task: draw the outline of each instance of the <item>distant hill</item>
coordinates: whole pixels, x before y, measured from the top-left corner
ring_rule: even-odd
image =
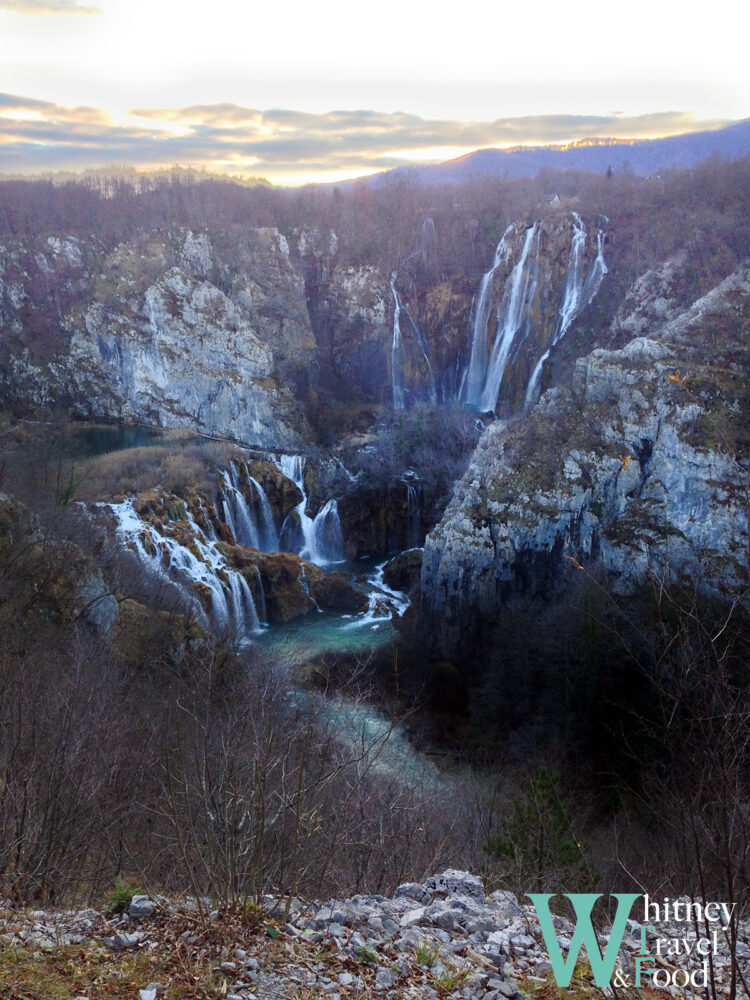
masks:
[[[509,177],[533,177],[543,170],[583,170],[594,172],[629,170],[636,174],[649,175],[670,167],[690,167],[716,156],[731,160],[750,155],[750,118],[716,130],[690,133],[666,138],[634,141],[598,138],[589,140],[589,145],[517,147],[510,149],[483,149],[443,163],[399,168],[369,177],[370,183],[380,184],[406,171],[417,175],[422,182],[428,184],[457,183],[486,175],[505,175]]]

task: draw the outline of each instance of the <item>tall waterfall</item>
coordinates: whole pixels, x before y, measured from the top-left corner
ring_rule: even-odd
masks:
[[[403,409],[405,405],[404,372],[405,371],[404,350],[400,327],[401,301],[395,287],[397,272],[391,273],[390,286],[394,301],[394,314],[391,356],[393,405],[394,409]]]
[[[394,312],[391,357],[391,371],[394,409],[403,409],[409,401],[421,400],[437,404],[437,387],[429,356],[429,347],[421,332],[402,302],[396,287],[397,271],[391,273],[390,286],[394,302]],[[418,372],[421,367],[426,385],[420,385],[412,378],[410,385],[409,375]],[[402,324],[406,325],[408,339],[403,336]]]
[[[507,227],[496,249],[492,267],[482,276],[474,318],[470,360],[464,383],[461,388],[461,398],[468,402],[480,398],[483,389],[489,358],[487,339],[487,332],[492,302],[491,290],[493,277],[506,252],[505,238],[513,229],[512,225]]]
[[[599,227],[597,235],[597,255],[584,279],[584,251],[587,234],[583,222],[577,213],[573,213],[574,227],[569,260],[557,322],[552,339],[533,370],[527,389],[525,403],[527,407],[534,403],[538,394],[542,368],[550,353],[552,347],[562,339],[571,324],[584,307],[590,304],[598,291],[604,276],[608,271],[603,255],[603,231]]]
[[[298,455],[282,455],[276,462],[278,469],[296,484],[302,494],[302,499],[295,509],[301,538],[295,536],[295,525],[289,514],[281,528],[280,544],[284,547],[298,552],[301,557],[321,566],[334,562],[343,561],[343,541],[337,503],[336,499],[329,499],[313,519],[306,512],[308,501],[305,486],[305,459]]]
[[[522,252],[505,286],[503,297],[497,312],[497,328],[487,363],[482,365],[482,358],[487,356],[487,338],[492,311],[491,300],[491,285],[495,270],[504,256],[507,229],[497,250],[493,267],[483,281],[481,311],[478,304],[472,342],[472,351],[469,374],[462,399],[482,411],[494,410],[503,376],[516,336],[529,319],[529,309],[537,289],[540,223],[536,222],[526,230]]]
[[[230,567],[213,539],[209,538],[186,508],[179,522],[167,523],[161,530],[139,517],[130,498],[118,504],[105,505],[115,517],[117,534],[131,549],[149,574],[175,586],[180,593],[187,607],[193,611],[204,626],[219,631],[231,630],[241,638],[259,631],[260,624],[251,590],[243,575]],[[195,594],[195,584],[205,587],[210,599],[210,614]],[[185,520],[189,524],[190,544],[185,544],[183,531],[178,532],[174,529]]]
[[[459,399],[480,411],[494,410],[507,368],[527,346],[540,340],[533,327],[535,316],[551,297],[559,302],[552,334],[542,346],[542,353],[534,368],[525,393],[526,404],[533,402],[537,395],[543,366],[552,348],[565,334],[574,320],[596,295],[607,270],[603,255],[603,231],[599,228],[597,255],[587,272],[586,257],[587,232],[581,216],[572,212],[573,229],[565,277],[558,293],[540,282],[540,248],[543,229],[547,240],[549,231],[540,220],[525,229],[520,253],[517,249],[520,232],[516,224],[507,228],[496,249],[492,266],[482,277],[476,302],[471,330],[470,359],[462,382]],[[519,255],[505,281],[499,303],[493,294],[498,270],[502,264],[510,265],[514,251]]]

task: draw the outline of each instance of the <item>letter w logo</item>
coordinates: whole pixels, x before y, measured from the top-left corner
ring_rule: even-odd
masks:
[[[584,893],[565,894],[572,904],[576,915],[576,928],[570,947],[567,961],[563,958],[549,908],[549,901],[554,894],[535,893],[527,895],[535,906],[557,985],[563,988],[569,986],[582,945],[586,948],[595,984],[602,989],[610,982],[633,903],[640,898],[639,894],[613,894],[617,902],[617,911],[604,957],[602,958],[591,916],[594,904],[602,894]]]

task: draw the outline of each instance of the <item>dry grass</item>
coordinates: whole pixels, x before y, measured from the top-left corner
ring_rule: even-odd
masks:
[[[117,442],[116,431],[120,430],[137,432],[140,428],[85,424],[74,424],[57,421],[32,423],[16,420],[0,410],[0,489],[29,501],[51,496],[55,499],[91,501],[108,501],[156,487],[172,492],[179,492],[189,487],[214,487],[218,467],[226,467],[229,461],[247,459],[247,453],[232,443],[201,438],[190,428],[164,430],[143,428],[146,443],[130,447]],[[108,446],[106,440],[97,443],[104,453],[92,456],[92,442],[87,435],[106,434],[113,431],[111,450],[102,450]]]
[[[594,1000],[609,1000],[610,994],[605,992],[593,982],[591,970],[587,963],[581,963],[576,968],[570,983],[567,987],[558,986],[552,973],[547,974],[543,982],[529,977],[519,979],[519,985],[523,993],[531,1000]],[[645,987],[617,987],[616,1000],[663,1000],[670,997],[669,992]]]
[[[303,985],[303,980],[313,973],[332,980],[342,972],[352,973],[358,985],[338,988],[343,997],[372,1000],[384,992],[375,982],[377,967],[387,967],[396,955],[388,948],[370,959],[358,958],[329,945],[289,937],[275,921],[260,912],[239,909],[221,912],[215,921],[202,920],[194,910],[182,910],[164,914],[142,925],[148,937],[136,950],[113,951],[102,944],[100,936],[75,946],[46,950],[0,947],[0,995],[5,1000],[75,1000],[81,996],[95,1000],[132,1000],[150,983],[161,983],[160,996],[173,1000],[218,1000],[232,991],[233,983],[242,977],[241,962],[236,972],[222,970],[221,963],[232,962],[238,948],[257,959],[263,976],[270,978],[264,989],[284,990],[273,994],[293,1000],[317,1000],[327,995],[320,984]],[[519,979],[520,990],[531,1000],[604,1000],[605,993],[594,984],[587,964],[580,963],[568,988],[557,987],[551,975],[542,982],[530,977]],[[437,979],[415,964],[410,971],[400,973],[395,989],[418,998],[429,987],[442,997],[456,994],[470,974],[468,969],[453,968]],[[618,1000],[663,1000],[667,993],[646,989],[618,989]],[[102,937],[116,932],[104,923],[96,931]],[[412,958],[418,964],[419,952]]]
[[[112,951],[95,938],[78,945],[51,950],[36,950],[31,947],[0,949],[0,995],[5,1000],[69,1000],[79,997],[119,1000],[131,1000],[150,983],[159,981],[170,1000],[210,1000],[227,995],[227,977],[220,969],[221,962],[230,959],[235,949],[257,950],[259,940],[269,952],[273,952],[273,941],[266,944],[267,926],[256,913],[225,914],[215,923],[202,922],[194,912],[184,911],[160,917],[146,925],[149,940],[134,950]],[[118,931],[103,925],[98,929],[101,935],[112,935]]]
[[[229,461],[246,459],[246,453],[228,444],[210,441],[197,442],[193,438],[169,440],[169,448],[162,445],[142,446],[104,454],[80,463],[76,469],[76,499],[90,501],[115,499],[135,494],[146,489],[159,488],[168,492],[180,493],[189,487],[208,489],[215,483],[218,468],[225,467]]]

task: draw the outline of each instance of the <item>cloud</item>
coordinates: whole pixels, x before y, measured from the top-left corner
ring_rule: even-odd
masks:
[[[43,15],[95,14],[101,12],[99,7],[86,5],[73,0],[0,0],[0,11],[4,10],[28,16]]]
[[[365,110],[338,110],[317,114],[284,109],[259,110],[230,103],[169,108],[135,108],[124,122],[115,122],[103,110],[90,107],[67,108],[50,102],[0,93],[0,153],[7,172],[98,167],[116,162],[149,168],[181,164],[235,173],[259,174],[274,180],[304,176],[314,179],[348,171],[353,176],[434,157],[447,159],[459,152],[488,147],[565,143],[593,137],[644,138],[719,126],[726,121],[698,121],[689,113],[667,112],[629,117],[618,113],[602,116],[547,115],[468,122],[445,119],[425,119],[408,113]]]

